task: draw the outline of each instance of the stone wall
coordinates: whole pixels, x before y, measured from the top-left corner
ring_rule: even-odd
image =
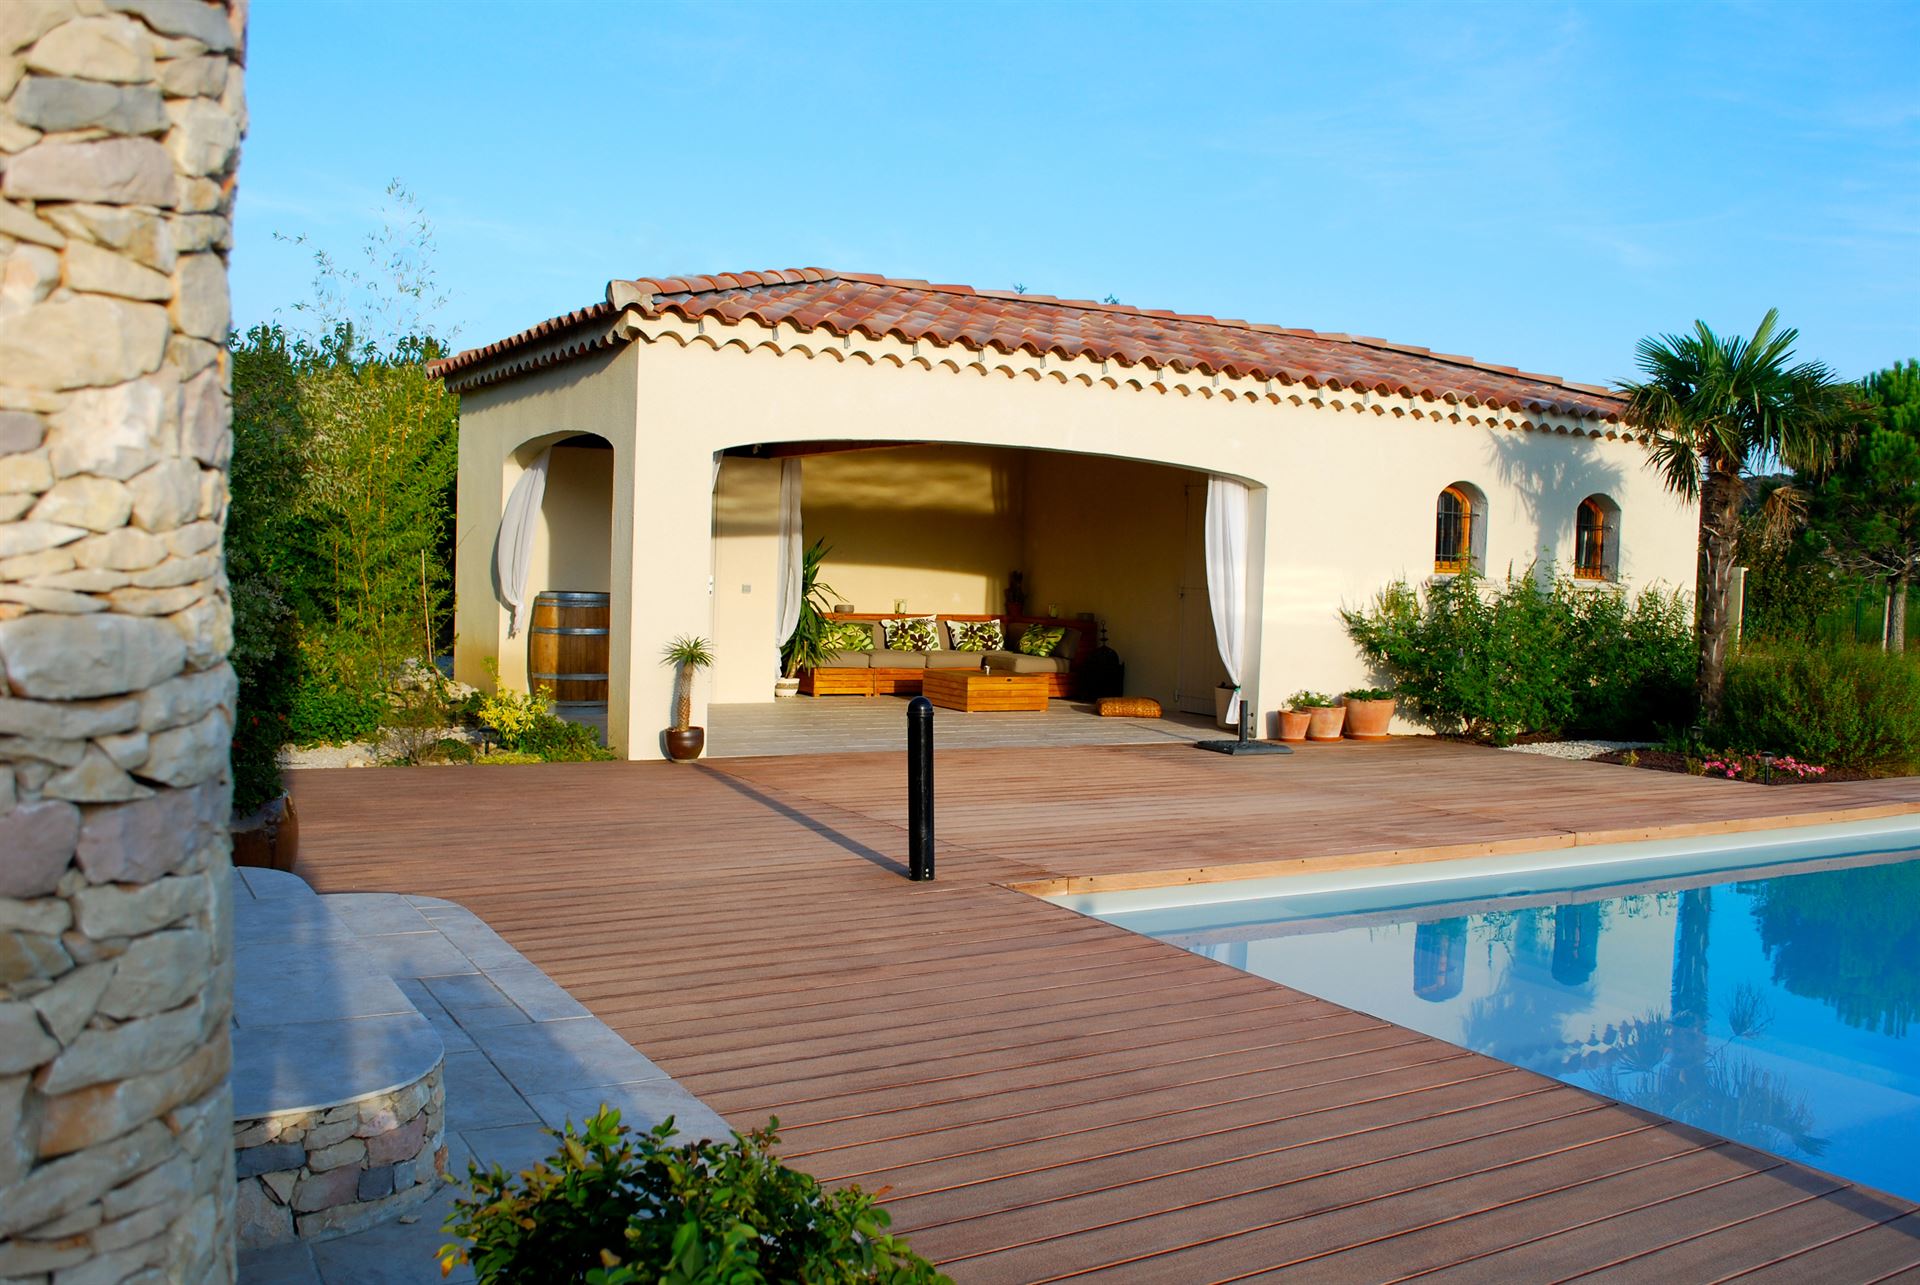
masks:
[[[242,1247],[282,1243],[295,1238],[320,1239],[354,1232],[426,1202],[446,1173],[443,1072],[438,1063],[425,1077],[407,1086],[320,1111],[283,1112],[255,1119],[235,1119],[233,1129],[237,1181],[237,1239]]]
[[[0,1279],[203,1281],[232,1279],[232,1191],[228,1024],[231,999],[226,759],[234,701],[229,610],[221,550],[229,452],[227,253],[242,105],[243,0],[5,0],[0,5],[0,648]]]

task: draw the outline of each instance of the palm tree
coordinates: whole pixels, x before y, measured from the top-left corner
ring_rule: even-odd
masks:
[[[706,638],[682,635],[674,638],[665,646],[662,663],[675,666],[674,713],[673,729],[677,731],[689,728],[691,720],[693,677],[695,671],[709,666],[715,662],[711,644]]]
[[[1751,338],[1721,337],[1700,320],[1691,334],[1647,337],[1635,349],[1644,380],[1624,382],[1629,418],[1648,434],[1654,465],[1662,471],[1669,489],[1699,504],[1699,543],[1696,594],[1696,632],[1699,654],[1696,687],[1702,721],[1711,722],[1719,713],[1732,632],[1731,585],[1746,475],[1752,466],[1782,464],[1800,473],[1820,475],[1842,454],[1858,413],[1849,385],[1841,383],[1830,368],[1817,361],[1793,363],[1797,329],[1777,330],[1778,310],[1769,310]]]

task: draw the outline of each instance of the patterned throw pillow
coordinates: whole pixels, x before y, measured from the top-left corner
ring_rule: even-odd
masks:
[[[828,621],[824,638],[825,649],[829,652],[871,650],[873,646],[873,636],[871,624],[859,621]]]
[[[941,650],[934,616],[890,619],[885,622],[886,649],[896,651],[918,651],[923,652]]]
[[[966,621],[950,620],[946,622],[954,650],[966,652],[984,652],[1001,650],[1004,645],[1004,636],[1000,620]]]
[[[1022,636],[1019,645],[1020,652],[1028,655],[1044,657],[1052,655],[1064,638],[1066,628],[1059,626],[1045,626],[1034,624],[1027,627]]]

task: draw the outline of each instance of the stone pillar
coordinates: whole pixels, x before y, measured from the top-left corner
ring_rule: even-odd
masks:
[[[0,1279],[216,1282],[233,1278],[228,1024],[231,1005],[227,753],[234,707],[230,615],[221,549],[230,449],[227,260],[242,103],[243,0],[3,0],[0,4],[0,869]]]

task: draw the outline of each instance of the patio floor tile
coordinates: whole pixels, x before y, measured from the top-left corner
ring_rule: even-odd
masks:
[[[637,1082],[527,1095],[527,1100],[547,1124],[557,1129],[569,1120],[579,1125],[605,1105],[620,1111],[623,1123],[637,1132],[648,1130],[670,1115],[675,1118],[677,1139],[683,1141],[693,1137],[724,1139],[732,1132],[729,1125],[687,1090],[668,1079],[654,1079]]]
[[[301,1243],[241,1249],[238,1254],[238,1280],[241,1285],[322,1285],[322,1280],[308,1245]]]
[[[445,1076],[448,1124],[454,1130],[536,1122],[538,1116],[483,1052],[448,1053],[445,1060]]]
[[[666,1074],[616,1033],[590,1017],[470,1031],[476,1042],[516,1089],[529,1093],[547,1093],[664,1078]]]
[[[556,1142],[543,1124],[518,1124],[464,1130],[461,1136],[470,1149],[474,1160],[482,1166],[497,1164],[517,1174],[554,1154]]]
[[[378,965],[395,977],[433,977],[476,972],[476,965],[441,934],[427,925],[423,931],[360,937],[360,945]]]

